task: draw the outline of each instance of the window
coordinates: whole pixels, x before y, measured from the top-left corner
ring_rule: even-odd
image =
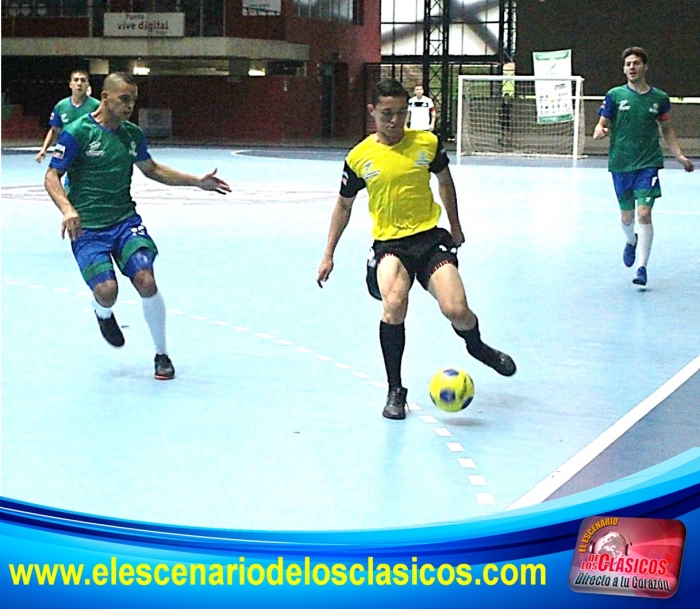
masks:
[[[360,25],[362,22],[362,0],[295,0],[295,16],[308,19],[314,19],[339,22]]]
[[[2,18],[9,18],[50,17],[63,16],[87,16],[89,0],[2,0]]]
[[[480,56],[497,55],[499,46],[500,0],[443,0],[450,3],[449,34],[449,55],[458,56]],[[425,0],[381,0],[382,55],[414,56],[423,54],[424,38]],[[440,6],[440,2],[434,2],[436,9]],[[433,17],[440,14],[433,12]]]

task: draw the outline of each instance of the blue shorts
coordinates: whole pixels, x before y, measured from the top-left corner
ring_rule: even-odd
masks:
[[[626,211],[633,211],[636,205],[640,205],[653,207],[655,199],[661,197],[661,192],[658,174],[658,168],[653,167],[635,171],[627,172],[613,172],[612,175],[614,186],[618,201],[621,210]]]
[[[106,229],[84,229],[83,234],[72,243],[72,250],[83,278],[92,290],[103,281],[116,279],[113,263],[115,261],[122,274],[132,279],[141,270],[153,269],[153,262],[158,252],[156,245],[148,234],[140,216],[136,214]]]

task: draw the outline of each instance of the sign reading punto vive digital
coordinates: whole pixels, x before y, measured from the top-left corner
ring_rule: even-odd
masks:
[[[586,518],[581,525],[569,575],[569,586],[576,592],[596,593],[655,598],[667,598],[677,592],[686,533],[685,525],[677,520],[642,518],[630,518],[609,516],[601,517]]]
[[[104,37],[183,37],[185,32],[184,25],[184,13],[104,13]]]

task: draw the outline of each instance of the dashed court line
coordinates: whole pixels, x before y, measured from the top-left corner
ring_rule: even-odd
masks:
[[[254,336],[263,340],[270,340],[281,346],[292,346],[299,353],[311,355],[320,361],[332,363],[336,368],[350,372],[357,378],[368,381],[377,388],[386,390],[386,383],[372,379],[368,373],[355,369],[349,364],[334,361],[332,357],[318,353],[305,346],[296,346],[291,342],[284,339],[276,339],[273,335],[263,332],[254,332]],[[452,438],[452,433],[447,427],[435,425],[441,422],[431,414],[420,414],[419,419],[430,427],[439,438]],[[221,327],[231,327],[231,323],[224,320],[210,320],[205,316],[190,313],[189,318],[195,321],[208,322]],[[494,505],[495,501],[491,493],[479,492],[474,494],[478,504],[483,506]],[[476,474],[468,474],[467,479],[471,487],[483,487],[488,485],[484,476]],[[472,470],[477,469],[477,465],[472,458],[458,457],[457,461],[461,468]],[[74,293],[81,296],[91,297],[92,293],[84,290],[77,291],[66,288],[53,288],[54,293]],[[459,442],[449,441],[444,445],[452,453],[464,453],[465,449]],[[409,412],[420,412],[424,409],[418,404],[413,402],[406,405]],[[187,312],[177,309],[167,309],[168,314],[179,316],[187,316]],[[250,328],[238,325],[233,326],[233,330],[242,333],[252,332]],[[44,285],[28,282],[27,287],[34,290],[47,289]],[[137,306],[141,303],[132,298],[121,302],[126,305]],[[5,285],[12,286],[20,286],[23,282],[15,280],[5,280]]]

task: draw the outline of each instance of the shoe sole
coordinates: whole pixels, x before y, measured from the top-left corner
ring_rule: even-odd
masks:
[[[157,380],[171,380],[175,378],[175,375],[169,376],[158,375],[154,375],[154,378]]]
[[[647,277],[641,277],[637,274],[633,279],[633,284],[637,285],[644,286],[647,284]],[[644,267],[639,267],[642,268]]]
[[[406,416],[404,412],[403,415],[396,416],[392,416],[387,414],[383,412],[382,415],[385,418],[392,420],[403,420],[407,417]]]

